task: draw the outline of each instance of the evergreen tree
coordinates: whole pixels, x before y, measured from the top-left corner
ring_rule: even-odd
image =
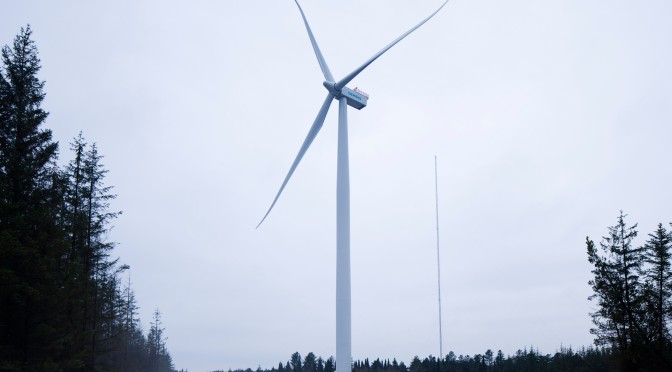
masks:
[[[672,234],[665,229],[660,223],[655,232],[649,234],[649,238],[643,248],[644,261],[648,265],[642,271],[641,275],[644,279],[645,311],[646,330],[650,344],[648,348],[650,365],[660,369],[672,369],[672,343],[668,326],[669,319],[672,315],[672,305],[671,301],[672,291],[672,272],[671,263]]]
[[[624,221],[625,215],[621,212],[616,225],[609,228],[609,235],[602,240],[599,251],[592,240],[586,239],[588,259],[593,266],[594,279],[589,282],[595,292],[588,299],[597,300],[598,310],[591,314],[596,327],[590,331],[597,336],[595,341],[598,346],[606,346],[612,349],[616,366],[624,371],[651,370],[672,370],[672,347],[667,323],[671,314],[671,288],[670,249],[672,235],[659,224],[657,230],[649,235],[649,239],[644,246],[635,247],[633,240],[637,235],[636,224],[628,228]]]
[[[118,364],[123,371],[140,371],[144,369],[143,362],[143,355],[148,352],[145,338],[142,334],[138,312],[139,309],[137,305],[134,292],[131,287],[130,271],[129,271],[127,283],[121,293],[121,328],[120,332],[118,353],[120,354]]]
[[[643,289],[638,276],[642,269],[641,248],[634,248],[632,241],[637,235],[636,224],[630,227],[625,224],[625,216],[621,211],[616,225],[609,228],[609,235],[600,243],[601,254],[597,249],[591,239],[586,240],[589,261],[593,266],[594,279],[589,282],[594,292],[589,299],[597,300],[598,308],[596,312],[591,314],[596,327],[590,331],[597,336],[596,343],[600,345],[606,345],[614,347],[625,357],[624,361],[630,361],[638,359],[641,348],[645,341],[645,337],[642,320],[644,315],[642,311],[643,295]]]
[[[422,365],[422,362],[417,355],[412,358],[412,359],[409,367],[411,372],[425,372]]]
[[[324,360],[320,357],[318,357],[317,362],[317,367],[316,372],[325,372],[324,365]]]
[[[49,114],[40,108],[45,95],[43,91],[44,83],[36,76],[41,67],[35,43],[31,39],[32,31],[28,25],[15,39],[12,48],[5,46],[1,49],[3,66],[0,76],[0,155],[0,186],[2,190],[1,197],[5,208],[13,208],[14,220],[3,220],[7,225],[20,224],[30,210],[25,208],[41,202],[54,166],[54,162],[57,155],[58,145],[52,141],[51,130],[40,128]]]
[[[488,370],[492,369],[491,368],[494,364],[494,354],[492,350],[490,349],[488,349],[485,353],[483,357],[483,359],[484,363],[488,366]]]
[[[292,354],[290,359],[291,369],[292,372],[301,372],[302,370],[302,360],[301,355],[297,352],[296,352]]]
[[[505,358],[503,352],[500,350],[498,350],[497,354],[494,361],[495,369],[496,371],[500,370],[503,366],[503,365]]]
[[[660,347],[664,347],[667,342],[670,338],[667,323],[668,318],[672,315],[672,305],[670,301],[672,294],[672,271],[671,262],[672,234],[665,229],[660,223],[655,233],[649,234],[649,239],[644,246],[644,259],[648,266],[643,272],[645,280],[647,307],[647,312],[650,322],[649,331],[655,343]]]
[[[59,145],[52,141],[51,130],[41,128],[48,114],[40,107],[45,95],[43,91],[44,83],[36,76],[41,68],[30,26],[22,29],[11,46],[2,47],[2,68],[0,72],[0,284],[0,368],[21,370],[34,369],[52,369],[57,366],[76,367],[80,364],[73,345],[73,337],[67,325],[63,291],[65,279],[62,270],[67,249],[61,229],[56,223],[61,202],[58,192],[60,183],[55,162]]]
[[[161,372],[170,372],[174,371],[174,368],[171,357],[166,348],[166,339],[163,333],[165,331],[161,319],[161,314],[158,308],[154,311],[154,314],[150,330],[147,337],[150,363],[150,371]]]
[[[81,131],[69,146],[74,155],[74,159],[70,161],[62,175],[65,183],[62,196],[64,201],[62,211],[64,217],[62,225],[65,231],[66,238],[69,242],[69,248],[65,263],[65,267],[67,298],[67,318],[76,347],[84,355],[80,355],[91,370],[93,365],[92,354],[86,351],[90,345],[90,341],[92,311],[86,289],[92,287],[91,278],[85,271],[86,227],[86,215],[84,209],[86,181],[84,176],[86,144]]]
[[[36,45],[31,39],[31,28],[22,29],[12,45],[3,47],[0,71],[0,370],[17,371],[34,370],[173,371],[172,360],[166,348],[158,310],[148,336],[151,342],[144,336],[137,317],[137,305],[129,285],[122,290],[120,275],[128,267],[109,257],[114,244],[107,239],[111,221],[121,213],[109,211],[109,201],[116,197],[104,181],[107,171],[101,163],[102,158],[95,144],[88,146],[81,132],[72,144],[74,159],[62,170],[55,165],[58,146],[51,138],[51,131],[42,127],[48,114],[40,107],[44,97],[44,83],[37,78],[40,67]]]
[[[113,348],[113,339],[119,334],[120,313],[117,305],[120,288],[118,277],[119,273],[125,269],[124,265],[117,267],[117,260],[109,260],[109,253],[115,244],[106,240],[109,230],[109,222],[118,216],[121,212],[109,212],[109,201],[117,196],[110,193],[111,187],[104,185],[104,177],[107,172],[101,163],[102,156],[99,155],[97,147],[94,142],[85,153],[84,166],[84,176],[85,182],[83,210],[85,217],[84,231],[83,270],[85,277],[85,308],[90,310],[87,315],[91,357],[92,365],[96,366],[96,360],[99,354],[109,353]],[[99,347],[102,342],[106,343],[103,348]]]
[[[333,357],[329,357],[325,362],[325,372],[335,372],[336,364],[335,366],[335,361]],[[286,371],[287,372],[287,368]]]
[[[69,290],[68,305],[68,317],[73,325],[80,349],[84,351],[86,368],[90,369],[101,368],[105,365],[111,365],[111,356],[102,356],[115,350],[115,343],[114,339],[117,335],[120,321],[117,306],[120,288],[117,275],[124,266],[115,269],[116,260],[109,260],[109,253],[115,244],[106,240],[110,228],[108,223],[120,214],[109,210],[109,201],[117,196],[110,193],[111,187],[104,185],[104,177],[107,171],[100,162],[102,158],[95,143],[88,146],[81,132],[70,145],[75,158],[67,165],[65,176],[68,181],[65,194],[65,227],[70,245],[68,257],[67,286]]]
[[[304,359],[302,367],[302,371],[305,372],[316,372],[317,368],[317,359],[314,353],[310,352],[309,352]]]

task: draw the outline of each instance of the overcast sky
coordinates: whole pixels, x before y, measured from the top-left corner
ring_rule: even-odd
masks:
[[[599,240],[623,209],[630,223],[639,222],[640,241],[660,223],[672,222],[670,175],[672,100],[672,1],[571,0],[452,0],[439,14],[379,59],[351,83],[370,94],[369,106],[362,111],[350,110],[351,224],[353,358],[397,358],[408,363],[412,357],[439,354],[434,187],[434,155],[438,156],[444,351],[475,355],[491,348],[509,354],[531,345],[551,354],[561,346],[590,346],[590,267],[586,260],[585,236]],[[118,198],[112,207],[123,212],[109,238],[119,243],[114,253],[129,265],[145,329],[155,308],[161,310],[175,367],[198,371],[234,368],[270,368],[294,353],[335,356],[335,198],[337,105],[333,105],[324,126],[264,226],[254,229],[273,199],[324,98],[323,78],[296,6],[292,0],[166,1],[5,1],[0,12],[0,44],[10,44],[23,25],[30,24],[39,49],[47,97],[42,106],[51,113],[46,123],[60,144],[61,163],[71,159],[68,143],[81,130],[90,142],[97,142]],[[442,0],[303,0],[302,4],[333,75],[337,80],[437,8]]]

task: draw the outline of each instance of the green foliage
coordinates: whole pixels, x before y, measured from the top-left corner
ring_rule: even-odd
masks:
[[[593,266],[592,272],[595,277],[589,281],[594,293],[588,298],[598,304],[597,310],[591,314],[595,328],[590,330],[596,337],[595,341],[597,345],[609,347],[613,350],[613,362],[620,369],[625,371],[652,370],[672,370],[672,342],[667,324],[672,316],[670,302],[672,283],[672,273],[670,269],[670,251],[672,236],[659,223],[657,231],[649,235],[649,240],[643,245],[638,247],[634,245],[634,239],[637,235],[636,225],[628,226],[625,222],[625,215],[621,212],[617,220],[617,224],[608,228],[609,234],[603,238],[598,249],[590,238],[586,238],[588,260]]]
[[[302,367],[302,371],[305,372],[316,372],[317,370],[317,359],[313,352],[309,352],[304,359]]]
[[[391,363],[389,359],[376,359],[371,362],[367,359],[352,361],[352,372],[606,372],[615,370],[611,362],[612,355],[608,349],[583,348],[576,352],[569,348],[562,348],[553,355],[542,354],[536,349],[532,347],[530,349],[518,350],[515,355],[505,357],[501,350],[496,354],[491,350],[486,350],[484,354],[477,354],[473,356],[465,355],[456,356],[452,350],[443,358],[437,358],[430,355],[422,359],[417,356],[413,357],[408,367],[402,362],[398,362],[395,358]],[[288,372],[281,361],[277,368],[265,369],[258,368],[256,372]],[[246,369],[229,370],[228,372],[251,372],[250,368]],[[291,355],[290,360],[296,360],[296,356],[301,354],[297,352]],[[334,357],[329,357],[325,365],[332,361]],[[225,372],[223,370],[212,372]],[[323,359],[318,357],[318,361]]]
[[[58,144],[52,141],[51,131],[42,127],[48,115],[40,106],[44,98],[44,83],[36,77],[41,67],[30,27],[21,30],[11,46],[2,47],[2,67],[0,71],[0,371],[48,370],[147,371],[173,371],[172,362],[166,348],[158,315],[147,338],[143,334],[137,318],[137,306],[129,283],[124,289],[121,285],[121,274],[129,268],[109,256],[115,244],[107,239],[111,222],[121,213],[110,211],[109,202],[116,197],[104,183],[106,172],[96,144],[88,145],[80,132],[71,145],[74,157],[63,170],[56,166]]]
[[[671,262],[672,234],[665,229],[661,222],[654,233],[649,234],[649,239],[644,246],[644,262],[648,265],[649,269],[642,272],[642,275],[645,279],[645,309],[647,316],[646,322],[650,327],[650,334],[657,348],[665,348],[671,340],[668,325],[672,311],[671,297],[672,293],[672,273]]]
[[[297,352],[295,352],[295,353],[291,355],[290,361],[291,369],[292,372],[301,372],[302,368],[302,360],[301,355]]]
[[[32,31],[27,27],[18,34],[11,48],[7,46],[2,48],[2,68],[0,75],[0,284],[0,354],[0,359],[7,369],[23,370],[27,368],[27,360],[41,368],[51,368],[54,364],[77,365],[74,354],[67,352],[73,338],[64,322],[62,299],[64,295],[62,269],[62,257],[67,247],[55,218],[59,198],[51,181],[58,178],[54,164],[58,146],[51,139],[51,131],[41,128],[48,114],[39,107],[44,97],[43,84],[36,75],[40,68],[36,47],[30,37]]]
[[[150,371],[161,372],[174,370],[172,359],[166,347],[166,339],[164,335],[164,330],[161,319],[161,314],[158,308],[157,308],[154,313],[149,333],[147,339],[149,351],[149,363]]]

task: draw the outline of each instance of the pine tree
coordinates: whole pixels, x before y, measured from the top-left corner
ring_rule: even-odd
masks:
[[[63,202],[62,213],[64,217],[62,223],[69,244],[69,248],[65,264],[65,286],[67,293],[67,320],[70,326],[75,348],[84,354],[90,354],[83,351],[88,348],[91,329],[91,311],[90,302],[87,295],[87,288],[91,287],[91,278],[85,271],[84,267],[86,243],[86,215],[84,208],[86,181],[84,176],[86,143],[81,131],[69,146],[74,155],[74,159],[70,161],[62,175],[66,183],[62,194]],[[88,368],[92,369],[92,355],[82,355],[84,362],[88,362]]]
[[[336,368],[335,361],[333,357],[334,356],[330,356],[325,362],[325,372],[334,372]],[[286,372],[288,371],[286,368]]]
[[[663,348],[670,339],[667,323],[668,317],[672,315],[672,306],[671,302],[672,292],[672,269],[671,265],[672,251],[672,234],[665,229],[662,224],[659,224],[656,231],[649,235],[649,239],[644,246],[644,259],[648,266],[641,274],[645,278],[645,282],[647,305],[647,313],[650,319],[649,332],[656,344]]]
[[[42,108],[44,82],[37,78],[40,66],[35,43],[31,40],[32,30],[28,27],[21,30],[11,46],[2,47],[0,73],[0,370],[18,371],[31,370],[78,370],[173,371],[172,359],[166,349],[158,309],[147,340],[136,317],[137,308],[130,286],[122,291],[120,275],[128,267],[109,257],[115,243],[108,240],[111,222],[121,212],[111,212],[109,202],[116,197],[104,182],[107,171],[101,163],[102,159],[95,144],[88,146],[81,132],[72,143],[74,158],[64,170],[56,166],[58,146],[52,139],[51,131],[42,127],[48,114]]]
[[[84,354],[84,359],[87,369],[95,369],[101,363],[110,364],[110,356],[99,358],[104,354],[111,353],[114,349],[114,339],[117,335],[120,321],[117,305],[120,287],[116,276],[123,267],[115,268],[117,261],[109,259],[109,252],[114,247],[114,243],[107,241],[110,221],[121,213],[109,211],[109,201],[117,196],[110,193],[111,187],[104,185],[104,178],[107,172],[101,162],[102,157],[98,152],[96,144],[88,145],[81,131],[71,144],[74,157],[67,167],[65,173],[67,185],[65,194],[64,225],[70,246],[67,262],[68,315],[78,346]]]
[[[37,74],[41,67],[36,45],[31,39],[32,31],[28,25],[15,39],[12,48],[5,46],[1,49],[3,66],[0,82],[0,155],[0,166],[2,177],[0,184],[3,202],[10,204],[19,204],[15,211],[15,221],[2,221],[9,224],[19,224],[29,210],[20,208],[30,206],[41,201],[42,193],[47,187],[49,177],[53,169],[58,147],[57,143],[52,142],[51,130],[41,128],[48,114],[40,107],[45,95],[43,91],[44,83],[38,79]]]
[[[672,370],[672,343],[668,326],[669,319],[672,315],[672,269],[671,265],[672,251],[672,233],[666,230],[660,223],[655,232],[649,234],[649,238],[643,248],[644,261],[648,265],[640,272],[644,280],[645,312],[646,332],[651,344],[648,348],[649,354],[649,363],[652,368],[667,370]]]
[[[645,303],[646,293],[640,277],[643,267],[644,248],[633,246],[633,240],[637,235],[636,224],[629,226],[625,223],[625,215],[621,212],[615,225],[608,228],[609,234],[601,241],[599,252],[592,240],[587,237],[586,242],[589,261],[593,266],[594,279],[589,282],[594,292],[588,299],[597,301],[597,311],[591,314],[595,327],[591,331],[596,337],[595,343],[599,346],[607,346],[613,348],[620,359],[621,367],[625,370],[634,370],[645,361],[644,355],[648,353],[649,340],[646,319]]]
[[[150,367],[149,371],[162,372],[170,372],[174,371],[172,359],[166,347],[166,338],[163,334],[165,330],[161,320],[161,314],[158,308],[157,308],[154,313],[150,329],[147,338],[149,353]]]
[[[302,360],[301,355],[297,352],[296,352],[292,354],[290,359],[291,369],[292,372],[301,372],[302,370]]]
[[[32,369],[75,368],[79,363],[67,324],[63,290],[64,279],[62,275],[67,248],[58,220],[61,203],[59,192],[61,183],[55,163],[59,145],[52,141],[51,130],[41,128],[48,114],[40,107],[44,97],[44,84],[37,76],[41,67],[30,27],[21,28],[11,47],[2,47],[2,68],[0,72],[0,284],[0,368],[25,370]]]
[[[107,172],[101,162],[102,157],[98,152],[97,146],[94,142],[86,151],[84,161],[84,178],[85,182],[83,210],[85,217],[84,231],[83,270],[86,279],[86,307],[92,310],[87,314],[90,335],[89,340],[91,356],[91,365],[96,365],[97,355],[110,352],[113,340],[119,333],[120,313],[117,307],[119,290],[118,274],[127,266],[116,267],[117,260],[109,260],[109,254],[116,243],[106,240],[110,228],[108,224],[122,212],[109,212],[109,201],[117,197],[110,193],[112,187],[104,185],[104,178]],[[102,343],[107,345],[98,345]]]
[[[322,357],[318,357],[317,360],[317,365],[316,372],[324,372],[324,359],[323,361]]]
[[[119,369],[125,371],[136,371],[141,370],[141,359],[138,355],[144,354],[145,342],[140,325],[138,314],[139,307],[137,305],[134,292],[131,287],[131,276],[129,271],[127,283],[124,287],[120,295],[121,304],[120,305],[121,324],[119,348],[117,352],[120,354],[119,361]]]
[[[485,352],[484,357],[484,361],[488,368],[489,369],[493,366],[494,362],[494,354],[492,350],[490,349],[489,349]]]
[[[317,368],[317,359],[314,353],[310,352],[309,352],[304,359],[302,367],[302,371],[305,372],[316,372]]]

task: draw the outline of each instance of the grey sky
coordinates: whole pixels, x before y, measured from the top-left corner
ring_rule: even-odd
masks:
[[[670,166],[672,59],[672,3],[668,1],[533,0],[452,0],[436,17],[384,55],[351,83],[370,94],[369,106],[361,111],[349,110],[352,216],[353,357],[409,359],[438,353],[433,155],[439,155],[444,349],[471,355],[501,348],[508,355],[531,344],[550,354],[561,345],[590,345],[590,268],[586,260],[584,236],[599,240],[622,208],[640,228],[640,238],[671,220]],[[197,370],[275,366],[295,351],[326,356],[335,354],[335,238],[336,106],[268,219],[258,231],[254,228],[270,204],[325,96],[321,74],[294,1],[23,1],[5,2],[0,13],[0,44],[10,44],[22,25],[31,24],[43,64],[40,77],[46,82],[48,125],[61,145],[61,161],[69,161],[68,143],[81,129],[89,141],[96,141],[110,171],[107,180],[119,196],[113,207],[122,211],[110,238],[120,243],[116,252],[130,268],[145,327],[154,308],[160,307],[176,367]],[[331,1],[303,0],[302,4],[333,75],[338,79],[433,11],[442,1],[365,0]]]

